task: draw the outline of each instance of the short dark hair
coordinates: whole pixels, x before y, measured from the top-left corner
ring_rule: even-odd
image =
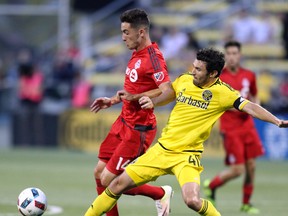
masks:
[[[225,63],[224,54],[221,52],[212,48],[205,48],[200,50],[199,50],[196,55],[197,60],[201,60],[200,61],[206,62],[206,68],[208,72],[209,73],[213,72],[215,69],[218,73],[216,77],[219,77],[221,73]]]
[[[229,41],[225,43],[224,48],[227,49],[229,47],[237,47],[240,52],[241,50],[241,46],[242,46],[240,42],[236,41]]]
[[[148,30],[150,26],[150,22],[147,14],[144,10],[136,8],[134,9],[132,9],[128,10],[121,14],[120,19],[122,23],[125,22],[130,23],[132,28],[138,28],[142,26],[146,27]]]

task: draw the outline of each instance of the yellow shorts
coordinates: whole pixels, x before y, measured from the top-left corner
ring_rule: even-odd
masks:
[[[174,174],[176,177],[181,187],[186,183],[190,182],[194,182],[200,185],[200,174],[203,170],[203,167],[200,162],[201,154],[193,152],[179,152],[169,151],[164,149],[157,143],[152,147],[143,155],[138,158],[130,164],[125,169],[127,173],[137,186],[146,183],[150,181],[154,181],[160,176],[170,174]]]

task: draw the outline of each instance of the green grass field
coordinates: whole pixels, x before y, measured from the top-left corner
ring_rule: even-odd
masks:
[[[61,207],[62,212],[54,215],[65,216],[82,216],[89,205],[96,195],[95,192],[95,184],[93,178],[93,170],[94,166],[97,161],[96,155],[92,154],[59,150],[19,150],[0,150],[0,216],[14,216],[18,215],[16,204],[18,195],[23,189],[31,186],[38,187],[46,193],[49,205]],[[257,176],[255,193],[253,197],[253,204],[261,209],[261,216],[288,216],[288,162],[275,162],[259,160],[257,164]],[[242,179],[237,179],[219,190],[217,196],[217,205],[223,216],[235,216],[246,215],[239,212],[241,197],[241,193]],[[120,215],[125,216],[156,216],[156,210],[153,201],[148,198],[139,196],[135,197],[123,196],[119,202]],[[171,204],[172,208],[171,216],[198,215],[187,208],[183,203],[179,186],[174,176],[165,176],[160,178],[152,184],[161,185],[167,184],[172,185],[175,191]],[[204,165],[205,169],[202,175],[202,180],[208,177],[212,177],[216,172],[223,168],[221,159],[213,159],[203,158],[202,161]],[[53,215],[48,212],[44,215]]]

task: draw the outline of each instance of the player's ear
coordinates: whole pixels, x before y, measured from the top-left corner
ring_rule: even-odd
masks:
[[[139,35],[142,37],[146,36],[145,35],[145,29],[144,28],[140,28],[139,31]]]
[[[217,77],[218,73],[218,71],[216,70],[214,70],[209,74],[210,78],[214,78]]]

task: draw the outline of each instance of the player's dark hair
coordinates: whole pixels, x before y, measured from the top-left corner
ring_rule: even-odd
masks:
[[[229,41],[225,43],[224,48],[227,49],[229,47],[237,47],[240,52],[241,50],[241,43],[237,41]]]
[[[216,77],[219,77],[221,73],[225,63],[224,54],[221,52],[212,48],[205,48],[198,51],[197,54],[196,58],[201,61],[206,62],[206,68],[208,73],[212,73],[215,69],[218,73]]]
[[[136,8],[134,9],[132,9],[128,10],[121,14],[120,19],[122,23],[125,22],[130,23],[132,28],[138,28],[143,26],[148,29],[149,29],[150,25],[150,22],[147,14],[144,10]]]

